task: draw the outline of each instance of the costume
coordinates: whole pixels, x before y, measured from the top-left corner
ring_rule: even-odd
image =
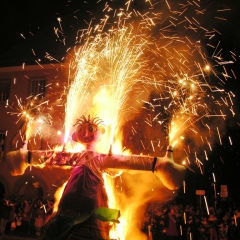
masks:
[[[22,167],[27,162],[32,164],[39,163],[39,159],[44,160],[46,165],[66,165],[75,166],[62,195],[56,215],[47,223],[43,240],[52,240],[95,239],[102,240],[109,239],[109,222],[117,222],[121,211],[108,208],[107,199],[102,176],[103,172],[115,170],[117,171],[122,170],[152,171],[162,181],[163,185],[172,190],[177,189],[182,183],[185,173],[185,167],[174,162],[172,156],[172,148],[169,147],[165,156],[161,158],[141,155],[131,155],[127,156],[121,155],[113,155],[110,150],[108,154],[95,153],[94,143],[105,130],[101,126],[102,121],[97,118],[85,118],[83,115],[77,122],[77,128],[72,137],[72,141],[83,143],[86,147],[86,151],[75,153],[65,152],[64,147],[62,152],[54,153],[54,151],[33,151],[29,154],[25,145],[18,151],[14,151],[7,154],[8,163],[12,164],[10,170],[12,174],[20,174],[24,171],[16,165],[16,160]]]
[[[110,239],[109,234],[110,226],[108,221],[118,222],[117,221],[120,212],[118,210],[108,209],[107,196],[104,186],[101,170],[103,164],[103,160],[100,155],[91,151],[85,151],[79,154],[75,154],[74,158],[77,165],[74,169],[65,188],[58,207],[58,213],[50,222],[46,227],[46,233],[44,239],[86,239]],[[48,164],[52,164],[50,160]],[[72,225],[68,223],[72,221]],[[66,224],[69,224],[67,229]]]

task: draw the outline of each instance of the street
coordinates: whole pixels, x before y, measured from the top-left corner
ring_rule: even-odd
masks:
[[[7,235],[2,235],[4,236],[0,236],[0,240],[33,240],[40,239],[42,238],[38,238],[36,237],[37,238],[28,237],[24,236],[24,237],[15,236]]]

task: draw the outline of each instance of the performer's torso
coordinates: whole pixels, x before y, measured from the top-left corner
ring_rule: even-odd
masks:
[[[75,167],[67,184],[64,191],[59,204],[59,210],[72,210],[76,212],[81,212],[90,211],[98,207],[107,207],[107,195],[104,188],[103,180],[101,175],[100,168],[101,163],[98,155],[94,155],[94,157],[91,153],[85,152],[82,157],[82,161],[79,162],[79,166]]]

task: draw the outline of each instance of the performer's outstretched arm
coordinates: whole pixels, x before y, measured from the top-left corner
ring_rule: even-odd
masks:
[[[144,155],[110,155],[101,155],[102,160],[104,169],[112,170],[116,169],[125,171],[129,170],[146,171],[153,171],[156,175],[162,182],[166,187],[172,190],[179,188],[182,184],[187,169],[183,166],[174,162],[173,157],[173,151],[171,146],[169,146],[166,153],[165,157],[152,157]]]
[[[172,154],[172,148],[168,147],[165,157],[154,157],[143,155],[125,155],[105,154],[101,154],[95,153],[91,151],[91,153],[97,156],[97,161],[101,161],[97,165],[103,170],[118,170],[127,171],[131,170],[142,171],[153,171],[166,187],[172,190],[179,188],[183,182],[184,176],[185,176],[186,168],[183,166],[174,162]],[[78,164],[82,157],[82,153],[69,153],[61,152],[55,153],[52,151],[35,151],[31,152],[27,150],[24,145],[20,150],[16,151],[9,152],[7,155],[7,162],[9,166],[10,171],[12,175],[20,175],[24,173],[26,168],[30,165],[48,164],[53,165],[59,166],[64,165],[74,166]],[[84,155],[88,155],[87,151]]]

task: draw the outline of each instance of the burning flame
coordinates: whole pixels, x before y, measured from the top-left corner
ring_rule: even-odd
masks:
[[[58,210],[58,206],[62,195],[64,190],[67,183],[67,180],[62,186],[57,189],[54,195],[54,200],[55,198],[53,209],[53,213],[56,213]]]
[[[232,61],[224,61],[219,43],[216,47],[208,44],[213,50],[212,57],[207,57],[199,39],[206,38],[210,41],[220,34],[214,27],[207,29],[210,21],[205,13],[205,9],[200,5],[200,1],[185,2],[178,5],[174,2],[167,1],[163,9],[163,19],[159,13],[155,11],[150,1],[146,1],[148,5],[148,12],[143,13],[130,7],[131,0],[126,2],[126,10],[120,8],[114,11],[107,3],[104,10],[105,17],[94,27],[90,25],[86,31],[82,31],[79,41],[81,47],[76,47],[73,53],[74,58],[70,64],[70,74],[73,79],[69,84],[65,110],[65,126],[64,148],[68,151],[82,151],[83,147],[79,145],[70,146],[69,139],[72,131],[72,127],[78,117],[86,113],[96,115],[105,121],[106,132],[96,146],[96,151],[106,153],[110,150],[114,153],[120,153],[123,147],[121,143],[121,128],[127,121],[132,119],[137,115],[144,103],[144,109],[151,109],[151,114],[141,120],[140,132],[143,128],[152,127],[156,121],[161,125],[167,125],[169,146],[184,144],[184,139],[191,138],[192,143],[188,152],[198,144],[205,151],[204,146],[212,150],[210,138],[214,135],[211,127],[220,119],[224,121],[228,113],[235,115],[233,108],[233,100],[235,96],[231,91],[226,91],[223,87],[229,78],[236,78],[232,68],[229,72],[225,65],[232,64],[236,58],[235,54],[231,53]],[[104,176],[106,188],[110,199],[109,206],[123,209],[120,224],[116,226],[113,237],[126,238],[126,230],[130,223],[131,215],[138,208],[129,202],[122,207],[117,200],[114,183],[108,177]],[[42,111],[35,112],[39,105],[33,107],[29,104],[24,105],[18,100],[19,109],[18,116],[28,123],[27,125],[26,140],[30,137],[36,118]],[[160,136],[163,132],[154,130],[160,148]],[[202,163],[195,152],[196,163],[201,171]],[[107,12],[114,12],[113,23],[107,24],[111,18]],[[157,93],[153,101],[148,98],[153,91]],[[201,24],[201,16],[207,19],[207,24]],[[152,139],[148,139],[152,145],[153,152],[155,152],[154,144]],[[218,138],[221,142],[220,131],[217,127]],[[139,196],[136,200],[142,203],[143,199]],[[63,146],[54,149],[62,152]],[[136,128],[132,127],[133,136],[136,132]],[[216,11],[217,15],[227,10]],[[212,15],[216,20],[221,17]],[[141,138],[142,145],[145,151],[145,146]],[[112,26],[105,31],[106,26]],[[159,112],[158,106],[163,106]],[[149,133],[149,138],[154,138]],[[210,60],[215,64],[209,64]],[[190,159],[187,155],[189,165]]]

